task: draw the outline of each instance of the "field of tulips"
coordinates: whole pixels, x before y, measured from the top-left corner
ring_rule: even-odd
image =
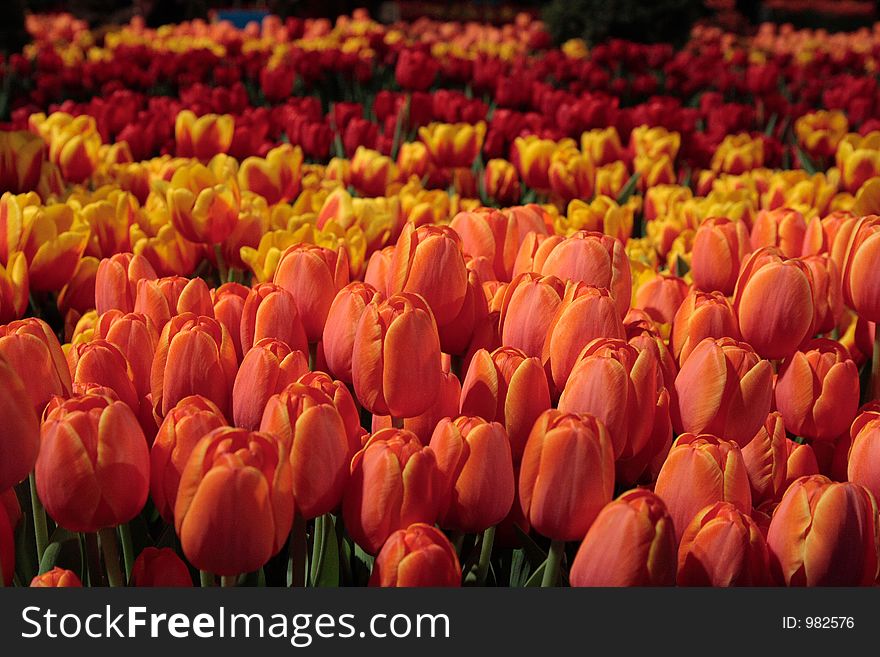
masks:
[[[880,562],[880,198],[880,29],[831,34],[764,25],[750,38],[698,26],[686,47],[569,41],[555,49],[542,23],[524,16],[503,27],[418,21],[384,26],[360,12],[334,21],[267,18],[240,31],[227,23],[185,23],[152,30],[137,22],[98,33],[67,15],[29,16],[30,46],[0,62],[0,479],[0,583],[19,586],[766,586],[877,585]]]

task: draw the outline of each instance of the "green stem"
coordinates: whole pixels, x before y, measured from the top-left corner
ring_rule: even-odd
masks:
[[[309,360],[309,371],[316,371],[317,363],[317,353],[318,343],[309,343],[309,352],[308,356]]]
[[[227,282],[228,272],[226,263],[222,253],[222,247],[219,243],[214,245],[214,251],[219,274],[220,283]]]
[[[486,529],[483,534],[480,556],[477,569],[477,585],[481,587],[485,583],[493,550],[496,527],[493,526]]]
[[[874,339],[872,363],[872,394],[871,398],[874,400],[880,400],[880,322],[875,322],[874,328],[875,334]]]
[[[237,584],[237,576],[221,576],[221,586],[226,588],[231,587],[235,587]]]
[[[124,523],[118,527],[122,546],[125,569],[126,581],[130,581],[133,566],[135,558],[133,544],[130,527],[128,523]]]
[[[111,587],[121,587],[125,584],[120,566],[116,532],[115,528],[111,527],[99,529],[98,534],[102,550],[104,555],[105,567],[107,574],[109,583]]]
[[[450,536],[450,540],[460,559],[462,554],[465,535],[464,532],[458,531],[453,531]]]
[[[295,513],[293,525],[289,541],[289,551],[288,574],[289,585],[293,587],[304,587],[306,583],[306,556],[307,550],[306,521],[299,513]]]
[[[31,472],[29,476],[32,509],[34,520],[35,535],[36,539],[37,564],[41,563],[43,555],[48,544],[48,531],[45,511],[38,495],[34,472]]]
[[[214,587],[216,584],[215,578],[213,574],[203,570],[200,570],[200,586],[204,588],[210,587]]]
[[[545,564],[542,582],[542,587],[553,587],[557,584],[562,556],[564,551],[565,543],[562,541],[553,540],[551,544]]]
[[[334,526],[329,521],[326,515],[322,515],[315,519],[314,533],[312,555],[310,566],[310,578],[312,586],[316,586],[321,573],[326,554],[328,541],[335,539],[335,533],[331,534],[330,530]]]

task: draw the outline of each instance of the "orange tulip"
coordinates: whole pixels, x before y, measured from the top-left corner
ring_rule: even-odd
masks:
[[[689,285],[681,278],[671,274],[656,274],[646,282],[640,285],[633,301],[633,308],[644,310],[652,320],[658,324],[671,324],[689,291]]]
[[[368,585],[382,587],[459,587],[461,579],[461,568],[455,548],[441,531],[428,524],[417,522],[395,532],[390,535],[376,558]]]
[[[292,294],[309,343],[316,343],[321,339],[329,310],[335,296],[349,281],[349,269],[347,251],[341,247],[338,251],[308,244],[298,244],[288,248],[283,252],[273,279],[274,283]]]
[[[557,244],[547,256],[540,270],[542,274],[555,276],[563,280],[581,281],[587,284],[608,289],[615,301],[619,316],[623,318],[630,306],[632,285],[629,261],[625,253],[623,243],[612,237],[595,232],[579,231]]]
[[[876,264],[880,255],[880,217],[873,215],[860,219],[854,227],[846,252],[845,263],[842,272],[844,299],[848,305],[868,321],[880,323],[880,278],[877,274]]]
[[[661,499],[647,489],[634,489],[626,492],[603,508],[587,532],[582,542],[572,565],[569,578],[572,586],[582,587],[595,586],[669,586],[675,583],[676,563],[676,544],[672,521]]]
[[[880,451],[880,408],[875,404],[866,405],[853,422],[850,430],[851,444],[847,458],[847,480],[863,486],[871,492],[876,499],[880,499],[880,460],[877,456]]]
[[[58,399],[48,407],[41,429],[41,447],[35,468],[37,491],[49,515],[60,525],[71,531],[91,532],[128,522],[140,512],[146,501],[149,488],[150,458],[144,434],[134,414],[126,404],[98,394],[88,394],[65,401]]]
[[[807,229],[806,222],[803,215],[796,210],[784,207],[771,210],[762,210],[756,216],[752,227],[750,240],[752,249],[756,250],[768,246],[777,247],[784,256],[791,258],[801,256],[805,236]]]
[[[443,484],[434,452],[430,447],[423,447],[414,433],[406,430],[389,428],[374,433],[351,462],[351,474],[344,494],[342,510],[346,529],[357,544],[370,554],[377,554],[391,534],[416,522],[434,523],[445,502],[442,498]]]
[[[458,314],[445,325],[438,326],[438,332],[443,352],[453,355],[464,355],[471,349],[476,337],[478,344],[477,349],[481,345],[482,326],[489,322],[496,323],[489,315],[487,300],[481,281],[481,276],[476,270],[477,262],[473,260],[468,263],[467,276],[467,282],[464,301]]]
[[[155,280],[141,279],[137,285],[137,294],[134,306],[134,312],[143,314],[151,319],[157,330],[161,331],[172,317],[188,312],[200,316],[213,317],[213,305],[206,282],[200,277],[189,279],[179,276],[170,276]]]
[[[408,293],[395,294],[381,303],[370,302],[359,320],[355,335],[352,362],[352,375],[354,390],[361,404],[372,413],[397,417],[413,417],[427,410],[436,398],[441,380],[440,348],[436,325],[430,308],[420,296]]]
[[[155,270],[143,256],[137,256],[127,253],[121,253],[101,260],[96,277],[95,296],[95,304],[99,315],[111,309],[117,309],[127,313],[133,312],[137,293],[138,281],[142,279],[155,280],[157,276]]]
[[[809,268],[813,283],[813,297],[815,313],[815,332],[821,334],[831,332],[840,322],[844,312],[842,293],[842,286],[839,269],[833,259],[827,255],[814,255],[803,258],[804,264]]]
[[[854,483],[835,483],[820,474],[800,478],[791,484],[773,514],[766,539],[771,553],[771,567],[778,581],[790,586],[866,586],[874,583],[878,573],[878,530],[876,501],[866,488]]]
[[[183,471],[174,510],[175,526],[184,554],[195,567],[222,576],[231,576],[260,569],[284,544],[292,528],[294,506],[287,446],[284,441],[268,434],[227,427],[221,427],[210,432],[195,445]]]
[[[387,293],[388,281],[390,280],[391,264],[395,250],[395,246],[393,245],[373,252],[368,261],[364,276],[364,282],[370,285],[380,292]]]
[[[268,204],[284,203],[292,201],[298,196],[301,186],[303,155],[301,147],[282,144],[268,151],[265,158],[249,157],[242,161],[237,175],[240,188],[244,191],[254,192],[265,198]]]
[[[444,123],[433,123],[419,128],[418,133],[420,139],[425,145],[433,163],[441,168],[470,167],[482,148],[486,130],[486,124],[480,121],[475,124],[463,123],[450,124]]]
[[[443,496],[447,504],[440,514],[439,523],[442,527],[469,533],[481,532],[496,525],[508,515],[514,500],[514,472],[509,441],[502,425],[476,417],[460,416],[454,420],[446,417],[437,424],[429,443],[436,456],[439,470],[446,486],[446,492]]]
[[[345,286],[338,292],[329,309],[322,337],[324,353],[330,371],[333,375],[350,384],[352,380],[352,358],[354,346],[355,333],[359,319],[370,302],[381,303],[385,295],[369,284],[356,281]]]
[[[159,418],[164,417],[182,398],[195,394],[201,394],[213,401],[224,414],[228,413],[232,388],[237,370],[237,362],[229,334],[219,322],[207,317],[198,317],[191,313],[184,313],[171,319],[162,331],[151,370],[151,392],[155,415]]]
[[[484,174],[484,188],[486,196],[502,206],[515,205],[520,199],[520,180],[515,166],[506,160],[493,158],[486,163]]]
[[[834,341],[825,339],[814,339],[787,359],[781,366],[775,388],[776,407],[782,414],[787,430],[796,435],[817,440],[833,440],[846,431],[858,412],[859,388],[858,370],[845,347]]]
[[[712,339],[706,337],[692,352],[683,364],[675,381],[678,405],[672,409],[673,425],[677,432],[714,433],[743,446],[751,440],[769,413],[772,397],[772,367],[768,361],[760,359],[748,345],[729,338]]]
[[[723,217],[706,219],[698,228],[694,238],[691,263],[691,270],[695,287],[699,290],[706,292],[718,291],[725,295],[733,294],[741,264],[751,249],[748,231],[744,222],[731,220]]]
[[[150,451],[151,466],[150,471],[150,495],[159,513],[166,522],[172,522],[175,502],[182,473],[191,452],[198,441],[207,434],[216,428],[227,425],[225,418],[215,404],[206,398],[199,395],[193,395],[182,399],[165,417],[159,429]]]
[[[34,410],[28,391],[18,374],[4,358],[0,356],[0,387],[3,391],[0,401],[0,424],[2,435],[0,439],[0,490],[9,489],[27,477],[35,464],[40,446],[39,433],[39,421]]]
[[[519,497],[524,514],[537,532],[556,541],[581,540],[601,510],[612,498],[614,487],[614,458],[611,438],[602,423],[593,416],[586,414],[572,414],[552,409],[539,416],[529,436],[522,461],[519,480]]]
[[[782,417],[779,412],[771,412],[753,439],[741,449],[749,479],[754,507],[764,502],[779,499],[786,489],[787,464],[789,456],[787,443],[795,444],[787,438]]]
[[[673,520],[678,543],[680,542],[691,521],[705,507],[716,502],[729,502],[745,515],[751,511],[752,503],[748,474],[740,449],[736,443],[718,438],[709,434],[684,433],[678,437],[659,473],[654,491],[665,503]]]
[[[230,115],[206,114],[198,118],[191,110],[184,110],[178,113],[175,122],[175,139],[177,150],[177,155],[181,157],[195,157],[202,160],[208,160],[218,153],[227,153],[232,143],[234,130],[234,118]]]
[[[441,375],[441,381],[439,393],[429,408],[421,414],[403,420],[403,428],[413,432],[424,445],[428,443],[435,428],[442,419],[457,416],[459,412],[459,403],[461,396],[461,385],[457,376],[449,372],[444,371]],[[392,417],[386,416],[374,415],[371,430],[375,432],[383,428],[392,427]]]
[[[593,340],[599,338],[624,339],[625,332],[613,299],[607,289],[576,283],[570,283],[566,285],[564,294],[547,330],[542,352],[542,361],[549,361],[555,388],[561,392],[565,385],[582,349]]]
[[[717,338],[728,337],[736,340],[740,339],[737,319],[729,300],[721,292],[703,292],[693,289],[685,298],[674,317],[670,339],[673,353],[679,364],[683,364],[694,349],[706,338]]]
[[[120,400],[127,404],[136,415],[139,411],[139,398],[133,382],[131,369],[123,353],[113,343],[100,339],[93,339],[92,341],[72,347],[68,355],[73,382],[73,393],[79,393],[91,385],[103,386],[112,390]]]
[[[504,291],[500,315],[501,339],[503,345],[519,349],[529,356],[544,358],[544,345],[554,317],[560,308],[565,290],[565,283],[554,276],[545,276],[535,273],[525,273],[516,277]]]
[[[169,548],[146,547],[138,556],[134,562],[131,572],[131,585],[137,587],[192,587],[192,580],[187,566],[173,550]]]
[[[42,320],[35,318],[25,318],[0,327],[0,354],[20,377],[29,396],[38,418],[42,416],[43,411],[51,398],[56,395],[67,397],[71,392],[71,378],[65,357],[57,338],[51,328]]]
[[[802,261],[785,259],[779,251],[772,248],[765,248],[754,252],[744,264],[737,282],[734,300],[742,336],[762,357],[776,359],[789,356],[807,339],[814,334],[815,314],[812,277],[809,269]]]
[[[362,448],[362,437],[367,433],[360,424],[360,414],[353,397],[347,385],[341,381],[333,379],[323,371],[305,372],[298,380],[298,383],[321,390],[331,401],[341,416],[348,439],[350,457]]]
[[[275,339],[287,345],[290,350],[308,352],[308,340],[294,298],[288,290],[272,283],[261,283],[252,288],[245,301],[242,311],[240,330],[240,338],[243,354],[247,354],[256,343],[265,338]]]
[[[558,408],[562,412],[592,414],[603,423],[610,437],[617,466],[618,479],[632,483],[640,476],[649,463],[662,449],[671,435],[669,412],[669,394],[663,384],[662,372],[654,353],[648,350],[641,351],[623,340],[600,338],[589,343],[580,354],[560,397]]]
[[[150,376],[153,358],[160,335],[151,320],[144,315],[136,313],[123,314],[119,311],[109,311],[101,315],[95,327],[95,338],[105,340],[116,347],[124,356],[130,370],[131,379],[138,397],[141,400],[151,392]]]
[[[267,401],[275,394],[279,393],[309,370],[307,356],[301,351],[291,349],[287,343],[273,338],[262,338],[248,351],[240,366],[233,385],[232,394],[233,419],[236,426],[250,430],[258,430]]]
[[[528,232],[522,241],[516,255],[512,272],[514,278],[520,274],[532,272],[540,272],[547,258],[554,249],[566,239],[561,235],[533,232]]]
[[[333,402],[321,389],[300,383],[292,383],[267,401],[259,430],[278,437],[286,446],[290,454],[292,484],[296,513],[308,520],[332,511],[339,505],[348,476],[351,456],[348,435],[341,416]]]
[[[82,583],[79,577],[72,571],[57,566],[44,573],[38,575],[33,578],[29,586],[32,588],[82,588]]]
[[[730,502],[716,502],[698,512],[683,533],[678,552],[678,566],[677,583],[681,586],[706,586],[721,587],[744,586],[763,586],[769,583],[769,554],[766,541],[754,520]]]

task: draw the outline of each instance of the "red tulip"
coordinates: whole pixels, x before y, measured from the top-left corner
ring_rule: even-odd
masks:
[[[866,405],[853,422],[850,430],[851,446],[848,451],[847,466],[847,479],[852,482],[863,486],[871,492],[876,499],[880,499],[880,449],[880,408],[875,404]]]
[[[369,586],[394,587],[459,587],[461,579],[461,568],[456,551],[444,534],[433,526],[423,523],[413,523],[405,529],[401,529],[390,535],[376,558],[370,579]]]
[[[38,418],[42,416],[43,411],[51,398],[56,395],[67,397],[71,394],[71,381],[69,369],[63,352],[57,338],[51,328],[42,320],[34,317],[15,321],[0,327],[0,354],[20,377],[27,391]]]
[[[504,292],[500,316],[501,337],[503,345],[521,350],[528,356],[542,357],[545,342],[554,317],[560,307],[566,284],[554,276],[543,276],[533,273],[527,273],[516,276]]]
[[[171,548],[163,548],[147,547],[139,554],[132,567],[131,576],[131,585],[137,587],[192,587],[192,580],[187,566]]]
[[[273,338],[286,344],[291,350],[308,353],[308,340],[294,298],[287,290],[272,283],[262,283],[254,287],[249,293],[243,306],[240,329],[241,348],[244,355],[259,341],[264,338]]]
[[[4,390],[0,398],[0,490],[9,489],[27,477],[36,462],[40,447],[39,428],[39,421],[33,409],[28,392],[21,379],[3,357],[0,357],[0,389]]]
[[[98,267],[95,284],[95,306],[98,313],[102,314],[112,309],[117,309],[125,313],[133,312],[137,294],[138,282],[142,279],[153,280],[157,279],[157,274],[146,258],[140,255],[134,255],[130,253],[121,253],[102,259]]]
[[[272,395],[280,392],[290,384],[295,382],[308,371],[308,358],[302,351],[293,351],[287,343],[273,338],[266,337],[259,340],[247,353],[242,362],[235,379],[232,391],[232,407],[235,426],[256,431],[260,425],[266,403]]]
[[[381,303],[384,299],[384,294],[367,283],[356,281],[344,287],[338,292],[329,309],[322,337],[324,352],[330,372],[347,383],[352,384],[352,359],[357,325],[369,302]]]
[[[697,230],[694,238],[691,263],[691,271],[696,289],[706,292],[717,291],[725,295],[733,294],[741,264],[746,258],[751,249],[747,227],[743,221],[735,221],[721,217],[710,218],[703,222]]]
[[[740,337],[737,318],[728,299],[721,292],[701,292],[693,289],[684,300],[674,317],[670,339],[673,352],[679,364],[683,364],[690,354],[703,339],[729,337],[739,341]]]

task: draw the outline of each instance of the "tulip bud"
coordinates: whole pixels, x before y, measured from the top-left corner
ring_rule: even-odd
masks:
[[[100,316],[95,329],[95,338],[104,340],[117,348],[125,358],[131,373],[131,379],[139,399],[143,398],[150,393],[150,375],[153,358],[159,337],[156,327],[145,315],[133,313],[123,315],[118,311],[110,311]]]
[[[878,538],[877,507],[873,497],[864,487],[854,483],[835,483],[820,474],[800,478],[791,484],[774,513],[768,530],[767,541],[771,554],[771,567],[778,580],[789,586],[866,586],[874,583],[878,573]]]
[[[188,279],[181,276],[171,276],[155,280],[143,279],[138,281],[134,312],[144,314],[152,320],[160,332],[171,318],[183,313],[189,312],[199,316],[213,317],[213,303],[206,282],[201,278]]]
[[[754,520],[729,502],[717,502],[706,507],[697,513],[683,534],[678,552],[678,568],[677,583],[681,586],[707,586],[720,587],[743,586],[763,586],[769,583],[769,555],[765,539]]]
[[[880,217],[872,215],[860,219],[854,228],[846,251],[845,264],[842,271],[843,290],[845,303],[870,322],[880,322],[880,281],[876,269],[876,264],[880,255]]]
[[[693,350],[706,338],[717,338],[728,337],[736,340],[740,339],[737,319],[729,300],[721,292],[701,292],[694,289],[685,298],[674,317],[670,339],[673,353],[679,364],[683,364]]]
[[[461,579],[461,568],[456,551],[446,536],[439,530],[428,524],[417,522],[395,532],[390,535],[376,558],[370,579],[369,586],[392,587],[459,587]]]
[[[461,385],[457,376],[449,372],[444,371],[441,375],[441,381],[439,393],[429,408],[421,414],[403,420],[403,428],[413,432],[424,445],[428,443],[435,428],[442,419],[459,416],[459,404],[461,396]],[[388,416],[373,415],[372,432],[392,426],[392,418]]]
[[[139,398],[133,383],[130,367],[125,357],[117,347],[106,340],[94,339],[92,341],[74,346],[69,353],[70,367],[73,380],[73,391],[78,394],[85,387],[93,384],[111,389],[119,399],[129,405],[134,413],[139,413]]]
[[[484,187],[486,196],[505,207],[516,204],[520,199],[520,181],[515,166],[506,160],[494,158],[489,160],[486,164],[484,174]]]
[[[274,339],[286,344],[292,350],[308,353],[308,340],[293,296],[284,288],[271,283],[262,283],[254,287],[249,293],[243,306],[240,329],[240,337],[243,354],[247,354],[254,345],[264,338]]]
[[[207,160],[219,153],[227,153],[232,144],[234,129],[234,118],[230,115],[207,114],[197,117],[191,110],[184,110],[178,113],[175,122],[175,140],[177,148],[177,155],[181,157],[195,157],[202,160]]]
[[[288,451],[283,441],[268,434],[227,427],[221,427],[210,432],[196,444],[183,471],[174,511],[175,526],[184,554],[195,567],[222,576],[230,576],[257,570],[281,549],[291,531],[294,507]]]
[[[522,351],[508,347],[501,347],[490,353],[483,348],[475,352],[461,387],[460,414],[481,417],[489,421],[503,423],[510,441],[513,463],[519,464],[530,432],[539,415],[551,407],[550,392],[545,372],[538,358],[529,358]]]
[[[656,274],[647,281],[639,286],[634,299],[633,308],[643,309],[652,320],[659,325],[672,323],[678,310],[684,301],[689,291],[689,286],[682,278],[668,274]]]
[[[131,576],[131,585],[137,587],[192,587],[192,580],[187,566],[173,550],[169,548],[146,547],[137,557],[132,567]]]
[[[150,495],[159,513],[166,522],[172,522],[175,503],[182,472],[193,449],[200,439],[216,428],[226,426],[226,420],[215,404],[203,396],[193,395],[182,399],[165,417],[158,431],[150,451]]]
[[[135,517],[143,508],[149,489],[150,459],[146,440],[134,414],[126,404],[97,394],[87,394],[49,406],[41,430],[41,449],[35,467],[37,490],[40,498],[50,516],[60,525],[71,531],[91,532],[125,523]]]
[[[672,521],[661,499],[646,489],[634,489],[626,492],[603,508],[584,537],[571,568],[570,585],[579,587],[596,586],[669,586],[675,583],[676,561],[676,544]]]
[[[381,303],[385,296],[369,284],[356,281],[342,288],[334,299],[329,309],[322,337],[324,353],[330,372],[347,383],[352,383],[352,370],[351,366],[356,328],[361,316],[370,302]]]
[[[102,259],[98,267],[95,283],[95,307],[100,315],[111,309],[117,309],[125,313],[133,312],[137,293],[138,282],[142,279],[155,280],[157,276],[155,271],[144,256],[127,253],[121,253]]]
[[[734,301],[742,336],[762,357],[776,359],[789,356],[814,333],[815,315],[812,277],[809,269],[802,261],[785,259],[776,249],[765,248],[753,253],[743,265],[737,282]]]
[[[858,411],[859,387],[858,370],[845,347],[834,341],[825,339],[815,339],[787,359],[781,366],[775,389],[776,408],[780,411],[785,421],[786,429],[795,435],[817,440],[833,440],[846,431]]]
[[[685,433],[678,437],[659,473],[655,487],[655,493],[662,498],[673,520],[678,543],[696,514],[707,506],[719,501],[729,502],[746,515],[750,512],[752,504],[748,473],[738,445],[733,442],[720,439],[712,435]]]
[[[486,130],[486,122],[480,121],[475,124],[465,123],[450,124],[446,123],[432,123],[427,126],[420,127],[418,131],[419,137],[426,146],[431,159],[435,165],[441,168],[470,167],[477,155],[481,151]]]
[[[4,358],[0,356],[0,389],[4,390],[0,398],[0,454],[0,490],[9,489],[26,478],[33,468],[40,448],[39,423],[27,390],[21,379]]]
[[[782,417],[779,412],[772,412],[751,441],[743,447],[741,451],[748,475],[752,494],[753,505],[757,507],[763,502],[778,499],[786,488],[787,463],[789,454],[786,443],[794,443],[787,438]]]
[[[489,422],[477,417],[461,416],[453,420],[447,417],[438,423],[429,443],[437,458],[438,468],[445,482],[447,506],[441,511],[439,524],[443,527],[467,533],[478,533],[496,525],[508,515],[514,500],[514,473],[509,441],[503,427],[496,422]]]
[[[847,480],[865,487],[874,495],[875,499],[880,498],[880,458],[876,455],[880,454],[880,408],[875,404],[867,404],[853,422],[850,431],[852,443],[848,453],[847,464]]]
[[[694,238],[691,263],[691,270],[695,287],[699,290],[706,292],[718,291],[724,295],[733,294],[741,264],[751,249],[748,232],[744,222],[721,217],[707,219],[698,228]]]
[[[433,523],[445,502],[442,498],[443,482],[434,452],[430,447],[424,447],[411,431],[389,428],[374,433],[351,462],[351,474],[344,494],[342,510],[346,529],[357,544],[370,554],[377,554],[391,534],[416,522]]]
[[[537,420],[527,440],[520,471],[519,494],[522,508],[532,527],[539,533],[556,541],[578,540],[585,535],[602,508],[612,499],[614,487],[614,459],[611,439],[603,424],[593,416],[586,414],[570,414],[551,409],[543,413]]]
[[[560,307],[565,290],[565,284],[554,276],[544,276],[534,273],[525,273],[516,277],[504,291],[500,315],[501,337],[503,345],[522,350],[527,356],[542,357],[546,339],[554,318]]]
[[[34,577],[31,581],[29,586],[32,588],[82,588],[82,583],[79,577],[73,571],[61,568],[56,566],[50,570]]]
[[[750,240],[752,249],[757,250],[763,247],[777,247],[784,256],[791,258],[800,256],[802,252],[804,239],[807,228],[803,215],[798,211],[788,208],[779,208],[772,210],[762,210],[756,216],[752,227]]]
[[[297,514],[308,520],[333,511],[340,503],[349,472],[350,456],[350,445],[343,420],[330,398],[320,389],[299,383],[292,383],[279,393],[268,399],[259,430],[277,436],[289,449],[292,487]]]
[[[352,362],[352,376],[355,392],[362,405],[372,413],[397,417],[414,417],[428,409],[436,397],[441,380],[440,347],[436,324],[428,304],[418,295],[403,293],[394,295],[381,303],[369,302],[359,320],[355,335]]]
[[[676,431],[713,433],[744,446],[751,440],[769,413],[772,396],[772,367],[768,361],[760,359],[748,345],[729,338],[712,339],[706,337],[691,353],[683,364],[675,380],[678,403],[672,410],[673,425]]]
[[[262,338],[248,352],[241,364],[233,385],[232,396],[233,418],[236,426],[250,430],[258,430],[266,404],[271,396],[281,391],[308,371],[308,359],[302,351],[294,351],[284,342],[270,338]]]
[[[195,162],[178,167],[167,185],[166,200],[172,225],[187,241],[205,244],[218,244],[223,242],[233,231],[237,225],[241,203],[241,194],[236,179],[199,163]]]
[[[549,173],[551,158],[557,147],[557,143],[549,139],[542,139],[536,135],[529,135],[525,137],[516,137],[513,144],[512,153],[512,160],[526,186],[541,192],[547,192],[550,188]]]
[[[840,323],[844,310],[842,294],[842,285],[839,270],[834,261],[827,255],[816,255],[803,258],[803,262],[809,269],[812,277],[814,294],[813,298],[815,311],[815,332],[820,334],[830,332]]]
[[[52,329],[42,320],[35,318],[25,318],[0,327],[0,354],[21,378],[38,418],[42,416],[43,411],[51,398],[56,395],[67,398],[71,392],[71,380],[68,366],[60,345]]]

